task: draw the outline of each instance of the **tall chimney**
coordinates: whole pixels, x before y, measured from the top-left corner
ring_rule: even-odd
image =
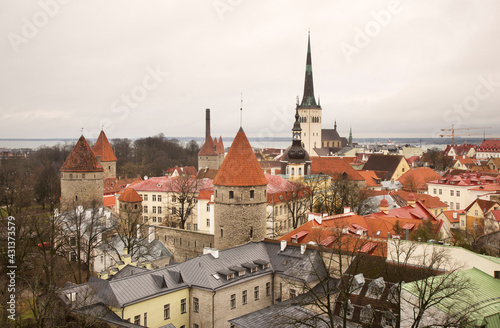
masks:
[[[210,124],[210,110],[208,107],[206,110],[206,139],[210,138],[211,137]]]

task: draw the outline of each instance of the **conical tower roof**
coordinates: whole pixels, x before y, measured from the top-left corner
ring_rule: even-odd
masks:
[[[62,166],[60,170],[62,172],[102,172],[103,170],[102,166],[98,165],[96,157],[92,149],[86,140],[83,135],[82,135],[78,141],[68,157]]]
[[[240,128],[222,164],[214,180],[214,185],[229,186],[256,186],[267,185],[267,180],[263,172],[251,146],[242,128]]]
[[[312,70],[311,48],[310,43],[310,34],[308,34],[308,45],[306,61],[305,83],[304,84],[304,92],[302,100],[300,107],[305,108],[321,108],[316,102],[314,92]]]
[[[215,150],[215,146],[213,141],[211,137],[209,136],[208,136],[204,144],[200,150],[198,154],[198,156],[216,156],[217,154],[217,152]]]
[[[128,188],[120,195],[121,196],[117,199],[121,202],[135,203],[136,202],[142,202],[143,199],[141,197],[136,191],[136,190],[132,188]]]
[[[103,130],[101,130],[100,134],[93,148],[93,150],[96,156],[100,156],[101,160],[101,161],[106,162],[118,161],[111,146]]]

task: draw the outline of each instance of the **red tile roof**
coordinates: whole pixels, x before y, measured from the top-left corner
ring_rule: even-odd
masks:
[[[427,190],[427,182],[439,179],[442,177],[432,169],[428,168],[418,167],[420,168],[413,169],[404,173],[397,181],[401,182],[404,188],[411,184],[415,184],[419,190]]]
[[[223,154],[225,152],[223,143],[222,138],[220,135],[219,140],[216,139],[218,138],[214,138],[214,144],[216,148],[216,152],[220,154]]]
[[[111,209],[115,207],[116,203],[116,199],[114,195],[105,195],[103,198],[103,205]]]
[[[316,174],[321,173],[329,175],[334,178],[341,176],[345,173],[347,176],[348,180],[357,181],[364,181],[365,179],[355,170],[352,167],[348,162],[341,158],[337,157],[311,157],[312,162],[311,165],[311,173]]]
[[[129,186],[137,191],[147,191],[170,192],[176,192],[180,186],[178,182],[181,177],[175,177],[173,178],[166,176],[162,177],[153,177],[146,180],[135,183]],[[193,178],[189,181],[193,181],[192,186],[197,188],[195,189],[199,191],[204,190],[213,190],[213,185],[212,180],[206,179],[196,180]]]
[[[267,180],[263,172],[251,146],[242,128],[240,128],[214,180],[214,185],[231,186],[256,186],[267,185]]]
[[[497,222],[500,222],[500,210],[492,210],[491,212],[494,218]]]
[[[477,149],[478,153],[479,151],[488,152],[493,152],[500,151],[500,140],[483,140],[483,141],[479,147]]]
[[[363,245],[359,251],[361,253],[369,253],[375,249],[378,245],[378,243],[374,242],[367,242],[367,243]]]
[[[98,165],[97,162],[96,157],[90,146],[86,140],[83,135],[82,135],[76,144],[68,157],[62,166],[60,170],[62,172],[102,172],[103,170],[102,166]]]
[[[417,198],[415,199],[420,201],[422,205],[429,209],[442,208],[446,208],[449,206],[440,200],[439,197],[428,195],[430,194],[414,194],[407,191],[400,190],[398,191],[391,191],[390,195],[398,204],[400,206],[406,206],[411,193]]]
[[[356,171],[365,179],[366,183],[366,186],[369,187],[382,187],[381,180],[376,174],[375,171],[371,171],[359,170],[361,171]]]
[[[136,202],[142,202],[143,200],[139,194],[132,188],[128,188],[119,196],[118,200],[121,202],[135,203]]]
[[[468,144],[463,144],[461,145],[447,145],[447,146],[443,152],[445,156],[449,156],[449,153],[453,147],[454,151],[455,149],[455,154],[459,156],[466,155],[468,155],[467,154],[471,148],[476,148],[476,145]]]
[[[101,161],[106,162],[117,161],[117,159],[109,142],[103,130],[101,130],[100,134],[93,148],[93,150],[96,156],[100,156]]]
[[[180,176],[185,175],[192,176],[196,176],[198,172],[194,166],[186,166],[180,167],[176,166],[172,168],[169,168],[164,172],[168,175],[172,175],[174,172],[178,171],[177,172]]]
[[[198,154],[198,156],[215,156],[217,155],[216,148],[211,137],[207,137],[204,144],[203,145]]]
[[[462,210],[458,211],[450,210],[446,210],[442,212],[448,219],[451,223],[458,223],[459,221],[459,214],[464,213],[464,211]],[[457,212],[456,218],[453,217],[453,213]]]

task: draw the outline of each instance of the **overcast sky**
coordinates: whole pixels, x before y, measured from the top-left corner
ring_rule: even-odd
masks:
[[[103,124],[109,139],[120,137],[138,138],[163,133],[167,136],[204,136],[205,108],[211,108],[213,136],[233,137],[239,128],[241,91],[243,95],[243,127],[248,136],[290,136],[297,95],[302,99],[308,32],[310,28],[315,95],[320,98],[323,111],[323,128],[331,128],[336,118],[341,135],[347,136],[351,125],[354,137],[434,137],[436,129],[450,127],[453,123],[462,127],[493,127],[485,132],[492,137],[500,137],[500,1],[376,1],[206,0],[194,1],[54,0],[24,1],[11,0],[0,2],[0,138],[79,138],[83,126],[85,137],[96,137]],[[483,130],[470,130],[482,135]]]

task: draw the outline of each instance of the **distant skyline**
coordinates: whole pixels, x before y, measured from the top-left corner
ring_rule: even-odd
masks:
[[[355,138],[436,137],[440,128],[463,127],[493,127],[489,129],[470,130],[477,137],[500,137],[500,44],[499,1],[421,1],[412,3],[393,1],[254,1],[232,0],[196,1],[99,1],[41,0],[36,2],[3,1],[0,5],[0,91],[0,138],[78,138],[82,131],[87,138],[96,138],[102,126],[109,138],[137,138],[163,134],[167,137],[204,137],[205,109],[211,108],[212,136],[234,137],[240,125],[240,97],[243,92],[243,127],[248,137],[289,137],[291,133],[296,97],[302,99],[308,30],[310,30],[315,95],[323,109],[323,128],[332,128],[336,119],[340,135],[347,137],[351,126]]]

